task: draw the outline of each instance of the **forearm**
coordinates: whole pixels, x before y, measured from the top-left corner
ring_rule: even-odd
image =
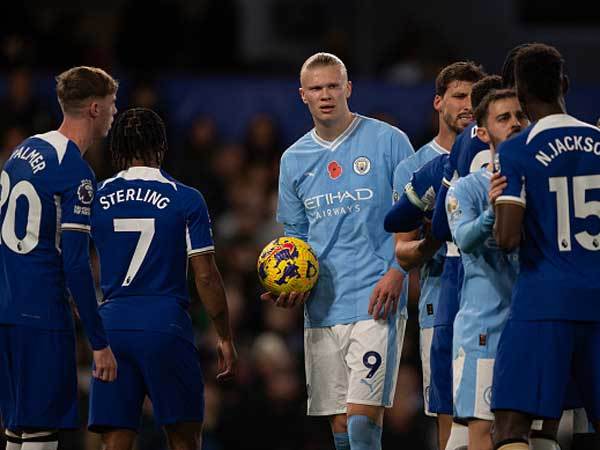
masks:
[[[521,230],[525,208],[521,206],[509,204],[501,204],[497,201],[496,206],[496,219],[494,231],[494,236],[499,247],[507,251],[511,251],[520,245],[521,235]]]
[[[82,324],[93,350],[97,350],[107,347],[108,343],[98,309],[93,278],[89,261],[89,239],[87,235],[77,231],[64,231],[62,237],[62,248],[63,262],[66,284],[76,304]]]
[[[195,276],[195,283],[198,294],[201,299],[206,311],[215,327],[217,333],[221,339],[231,339],[231,329],[229,319],[228,307],[223,283],[219,272],[216,268],[208,273]]]
[[[406,271],[419,267],[425,262],[429,260],[441,246],[441,242],[438,241],[429,234],[428,234],[423,238],[418,240],[406,241],[398,240],[396,244],[396,257],[401,267]]]
[[[453,237],[460,250],[465,253],[472,253],[486,241],[492,234],[495,217],[491,208],[482,213],[474,220],[462,224],[455,229]]]

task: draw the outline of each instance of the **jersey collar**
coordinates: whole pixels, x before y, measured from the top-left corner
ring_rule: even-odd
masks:
[[[103,187],[109,183],[118,179],[131,180],[154,181],[171,185],[177,191],[177,187],[174,182],[167,179],[158,168],[155,168],[143,166],[135,166],[120,172],[112,178],[108,179],[103,183]]]
[[[316,143],[332,151],[335,151],[357,127],[362,118],[359,114],[354,114],[354,118],[347,128],[333,141],[328,141],[323,139],[317,135],[315,127],[311,132],[311,136]]]
[[[436,142],[435,139],[431,139],[433,140],[430,143],[431,147],[437,152],[440,154],[448,154],[451,152],[450,151],[446,149]]]
[[[567,114],[552,114],[538,120],[529,132],[526,142],[528,145],[536,136],[544,131],[562,127],[588,127],[597,129],[595,126],[578,120]]]

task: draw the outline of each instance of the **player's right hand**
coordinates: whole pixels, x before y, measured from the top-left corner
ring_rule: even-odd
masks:
[[[274,302],[276,306],[284,308],[291,308],[297,305],[303,305],[308,298],[311,291],[308,291],[304,293],[295,292],[287,293],[282,293],[278,297],[270,292],[266,292],[261,295],[261,300]]]
[[[491,176],[489,189],[488,194],[489,203],[495,208],[495,201],[502,193],[507,186],[507,180],[505,176],[503,176],[498,172],[494,172]]]
[[[217,344],[218,368],[217,381],[222,382],[226,381],[234,377],[236,371],[238,358],[237,352],[231,339],[219,339]]]
[[[93,351],[94,368],[92,374],[96,378],[103,381],[110,382],[114,381],[117,376],[117,363],[113,353],[109,346],[108,346],[100,350]]]

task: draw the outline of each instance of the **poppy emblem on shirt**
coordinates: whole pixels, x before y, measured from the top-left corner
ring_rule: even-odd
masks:
[[[353,164],[353,168],[355,172],[359,175],[364,175],[368,173],[370,171],[371,167],[371,163],[369,159],[366,157],[362,156],[357,158],[356,158]]]
[[[330,178],[334,180],[335,180],[340,177],[343,171],[342,168],[336,160],[330,162],[327,166],[328,173]]]

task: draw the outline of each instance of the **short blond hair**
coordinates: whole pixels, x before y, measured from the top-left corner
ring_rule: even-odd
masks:
[[[332,66],[336,65],[341,67],[342,73],[347,81],[348,76],[346,67],[342,60],[334,54],[323,52],[319,52],[309,57],[303,64],[300,71],[300,78],[305,70],[312,69],[316,67],[328,66]]]
[[[85,101],[94,98],[102,98],[116,93],[119,83],[105,71],[99,68],[84,66],[78,66],[63,72],[55,78],[57,83],[56,90],[59,103],[63,113],[73,113],[85,106]]]

